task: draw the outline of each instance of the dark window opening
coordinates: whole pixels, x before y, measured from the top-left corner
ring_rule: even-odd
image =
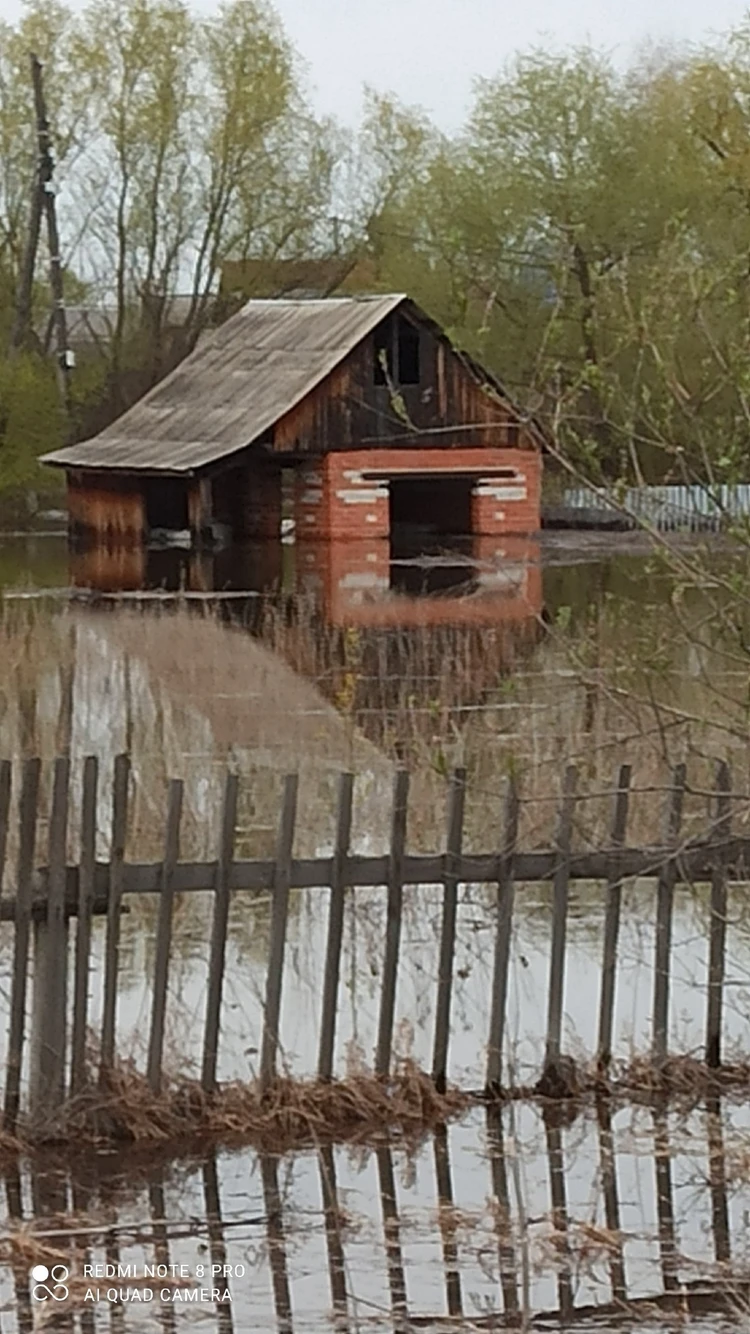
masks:
[[[519,441],[519,424],[516,422],[512,422],[508,424],[507,431],[507,442],[509,447],[513,448],[518,447]]]
[[[419,330],[406,319],[400,317],[398,325],[398,384],[403,385],[415,385],[420,383],[420,337]]]
[[[374,333],[374,356],[373,379],[375,385],[384,385],[393,380],[393,329],[392,322],[389,318]]]
[[[420,383],[420,333],[418,328],[405,318],[399,317],[397,323],[389,317],[374,333],[374,355],[373,380],[375,385],[416,385]]]
[[[187,486],[184,481],[178,478],[150,478],[144,481],[144,489],[147,525],[149,530],[162,529],[173,531],[183,531],[189,527]]]

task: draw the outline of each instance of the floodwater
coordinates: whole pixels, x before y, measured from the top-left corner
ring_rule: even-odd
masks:
[[[204,1328],[222,1334],[262,1331],[513,1327],[524,1315],[538,1325],[563,1318],[574,1327],[656,1329],[665,1323],[707,1320],[712,1331],[738,1327],[747,1317],[750,1201],[746,1107],[718,1106],[686,1116],[624,1107],[602,1121],[591,1116],[563,1126],[546,1123],[533,1106],[520,1105],[501,1113],[477,1110],[415,1149],[336,1147],[277,1158],[244,1150],[173,1165],[110,1158],[74,1164],[49,1161],[6,1181],[3,1232],[34,1220],[37,1245],[51,1249],[46,1262],[66,1265],[83,1330]],[[4,1331],[29,1330],[40,1307],[30,1296],[29,1261],[19,1257],[0,1274],[0,1307]]]
[[[389,562],[378,544],[250,549],[198,558],[179,552],[73,554],[60,536],[0,539],[5,634],[0,673],[0,756],[71,752],[76,808],[81,758],[95,752],[102,770],[100,856],[106,857],[112,762],[121,749],[132,754],[135,783],[128,860],[158,861],[162,851],[167,779],[186,778],[182,857],[211,861],[227,759],[241,776],[237,855],[272,857],[283,773],[301,772],[296,856],[331,855],[337,774],[349,767],[356,775],[352,849],[373,856],[388,848],[394,770],[405,761],[413,774],[407,845],[416,852],[443,848],[448,773],[457,764],[467,768],[466,850],[491,852],[500,844],[505,777],[513,766],[521,776],[523,847],[551,846],[563,765],[577,762],[582,791],[573,846],[593,847],[607,834],[616,766],[633,765],[629,842],[659,841],[671,765],[685,758],[691,780],[683,819],[687,834],[706,826],[716,759],[731,760],[736,827],[743,830],[748,810],[747,681],[740,614],[726,607],[733,553],[686,546],[668,560],[633,537],[548,535],[490,550],[467,544],[424,560],[405,549]],[[681,1117],[620,1108],[609,1128],[585,1118],[563,1127],[545,1125],[535,1107],[518,1105],[490,1128],[479,1110],[413,1152],[344,1148],[274,1160],[243,1151],[179,1165],[108,1161],[24,1170],[6,1191],[9,1218],[66,1234],[73,1212],[110,1231],[85,1235],[93,1263],[172,1263],[232,1266],[231,1303],[131,1302],[112,1311],[106,1298],[84,1305],[81,1329],[175,1328],[202,1315],[219,1331],[307,1329],[428,1326],[448,1314],[462,1328],[501,1313],[561,1313],[575,1324],[574,1308],[605,1307],[604,1323],[617,1323],[617,1302],[679,1292],[682,1315],[709,1313],[690,1287],[730,1273],[739,1310],[747,1251],[747,1108],[740,1104]],[[539,1073],[546,1012],[551,922],[549,886],[524,885],[516,894],[505,1057],[505,1077],[525,1083]],[[449,1077],[469,1089],[483,1085],[496,910],[492,886],[461,886]],[[219,1072],[223,1080],[253,1075],[260,1041],[270,910],[268,895],[246,893],[232,899]],[[327,891],[293,893],[283,985],[280,1059],[294,1075],[314,1073],[327,916]],[[385,935],[384,891],[348,893],[335,1071],[374,1051]],[[436,992],[442,888],[407,888],[396,1009],[397,1049],[429,1066]],[[199,893],[180,896],[175,915],[167,1023],[167,1059],[176,1073],[196,1073],[205,1005],[211,901]],[[626,1058],[648,1047],[655,945],[653,881],[625,885],[615,1014],[614,1055]],[[584,1059],[595,1051],[604,904],[603,886],[575,882],[570,891],[564,1049]],[[670,1040],[675,1051],[699,1053],[704,1040],[708,909],[705,885],[676,890]],[[153,989],[155,904],[142,896],[123,920],[118,1050],[142,1064]],[[745,1051],[750,1005],[750,923],[744,886],[730,890],[725,1049]],[[34,1328],[27,1278],[6,1269],[2,1330]],[[103,927],[96,922],[90,1019],[95,1033],[101,1018]],[[117,597],[147,587],[191,595],[146,606]],[[0,988],[8,994],[11,938],[0,933]],[[660,1324],[659,1307],[630,1313],[639,1331]],[[335,1178],[340,1214],[324,1208]],[[735,1309],[710,1321],[736,1327]],[[207,609],[214,590],[228,595]]]

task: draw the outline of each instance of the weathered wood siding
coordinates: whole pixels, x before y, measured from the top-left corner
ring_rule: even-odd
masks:
[[[408,423],[395,411],[389,386],[374,383],[378,330],[368,337],[306,398],[277,422],[273,434],[273,448],[280,453],[310,453],[377,447],[379,442],[413,447],[416,441]],[[410,423],[423,433],[418,444],[449,448],[463,445],[537,447],[531,430],[518,420],[510,405],[479,384],[459,355],[428,328],[419,325],[420,384],[397,387]]]
[[[145,500],[139,479],[131,476],[121,477],[111,474],[72,470],[67,474],[69,523],[72,535],[100,542],[124,545],[139,544],[143,539],[147,528]]]

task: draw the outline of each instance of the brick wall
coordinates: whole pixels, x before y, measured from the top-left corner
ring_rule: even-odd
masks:
[[[503,455],[503,463],[499,465],[514,469],[515,477],[507,479],[489,476],[479,476],[474,485],[472,497],[472,532],[477,535],[492,536],[506,533],[531,534],[540,529],[541,458],[539,454],[525,451],[492,451]]]
[[[296,473],[295,512],[297,540],[375,539],[389,537],[389,500],[387,474],[476,472],[472,498],[472,531],[480,536],[508,533],[531,534],[540,528],[541,459],[536,452],[513,449],[468,447],[432,449],[384,449],[330,453],[307,463]],[[492,470],[501,469],[513,475],[506,477],[492,476]]]

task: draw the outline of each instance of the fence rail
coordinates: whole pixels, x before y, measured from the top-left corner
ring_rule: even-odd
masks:
[[[331,1078],[339,1003],[344,895],[359,888],[382,886],[388,909],[374,1073],[387,1077],[391,1067],[405,885],[441,884],[442,902],[432,1073],[438,1089],[445,1086],[452,1033],[458,890],[463,883],[494,885],[496,893],[494,960],[486,1064],[487,1090],[501,1089],[513,899],[526,883],[552,880],[553,900],[544,1076],[552,1088],[562,1052],[569,886],[572,879],[603,882],[606,906],[596,1056],[603,1071],[611,1059],[622,885],[630,876],[649,877],[656,882],[652,1055],[657,1065],[667,1061],[675,886],[703,880],[711,885],[704,1058],[711,1067],[720,1066],[725,975],[727,884],[733,880],[750,880],[750,839],[731,836],[731,780],[728,765],[718,764],[714,797],[716,815],[699,841],[681,838],[686,769],[677,765],[666,798],[662,846],[630,849],[626,842],[632,773],[622,765],[613,782],[610,844],[592,853],[572,850],[576,805],[583,797],[573,765],[564,772],[554,848],[532,852],[518,848],[519,791],[510,781],[497,849],[472,854],[463,850],[465,771],[456,770],[449,785],[445,852],[431,856],[407,854],[408,774],[395,773],[390,851],[382,857],[351,856],[353,777],[340,775],[334,855],[300,860],[293,856],[298,790],[297,774],[285,778],[274,860],[234,861],[238,779],[227,772],[214,862],[186,863],[179,858],[183,782],[170,780],[161,862],[136,865],[125,860],[132,778],[127,755],[115,762],[108,862],[96,862],[99,767],[95,756],[84,759],[81,812],[70,812],[71,762],[64,756],[54,762],[45,849],[38,849],[41,761],[25,760],[15,811],[11,763],[0,762],[0,881],[8,846],[11,815],[18,823],[16,864],[7,877],[16,890],[0,902],[0,919],[14,925],[4,1109],[5,1128],[15,1128],[21,1105],[21,1074],[28,1044],[30,1114],[40,1120],[85,1085],[93,916],[106,915],[100,1061],[102,1080],[116,1060],[120,924],[130,894],[151,893],[158,897],[147,1073],[154,1094],[160,1090],[175,897],[183,892],[213,891],[213,918],[202,1049],[202,1086],[213,1089],[220,1032],[230,896],[245,891],[270,890],[272,904],[260,1066],[260,1083],[266,1089],[276,1078],[290,892],[302,887],[329,892],[329,930],[319,981],[323,999],[318,1076]],[[80,830],[80,855],[76,866],[66,860],[73,813]],[[27,1035],[26,1000],[33,980],[30,1031]],[[68,937],[75,928],[71,988]],[[68,1041],[66,1016],[72,996],[72,1042]]]

